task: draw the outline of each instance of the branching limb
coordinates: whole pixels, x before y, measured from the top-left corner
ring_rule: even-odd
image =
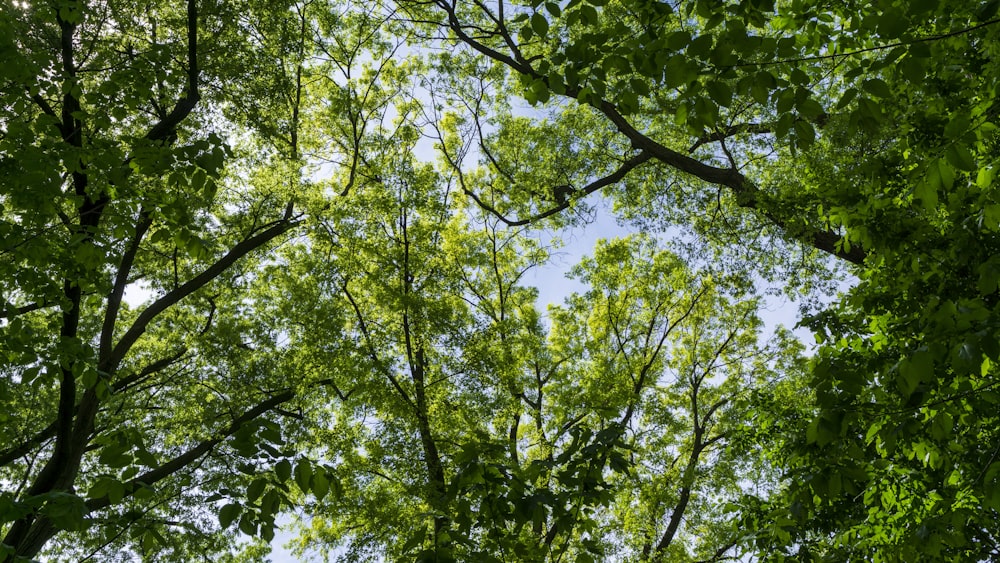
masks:
[[[18,307],[4,309],[0,310],[0,319],[8,319],[37,310],[55,305],[52,303],[43,303],[33,303]]]
[[[508,226],[512,227],[526,225],[557,214],[571,206],[572,201],[568,199],[552,208],[524,219],[510,219],[495,208],[484,201],[474,192],[466,186],[460,174],[460,183],[464,193],[473,199],[479,207],[492,214]],[[621,181],[632,170],[651,159],[652,155],[644,151],[627,160],[616,170],[610,174],[592,182],[577,191],[583,198],[603,188]]]
[[[670,167],[706,182],[727,187],[735,196],[739,206],[758,211],[774,225],[788,235],[827,253],[855,264],[862,264],[867,252],[856,246],[845,252],[839,233],[808,228],[793,228],[791,222],[770,207],[769,197],[736,169],[711,166],[680,152],[671,149],[639,131],[619,110],[617,106],[608,100],[589,97],[586,102],[603,115],[631,142],[632,146]],[[458,17],[453,6],[441,1],[436,3],[446,14],[448,27],[462,43],[493,60],[504,64],[516,72],[529,76],[548,85],[548,76],[537,72],[521,55],[515,44],[511,51],[513,55],[503,53],[468,35]],[[580,99],[581,88],[577,86],[567,86],[563,95],[567,98]]]
[[[187,35],[188,39],[187,60],[188,64],[187,75],[188,82],[185,94],[168,114],[147,132],[146,138],[153,141],[161,141],[166,140],[173,136],[177,127],[193,110],[200,99],[199,86],[198,47],[197,39],[198,17],[197,0],[187,0]]]
[[[134,261],[142,240],[152,223],[152,217],[146,209],[142,209],[139,213],[134,235],[121,260],[115,279],[114,285],[108,296],[105,316],[100,337],[99,356],[102,360],[106,360],[107,355],[111,353],[114,329],[117,323],[118,314]]]
[[[300,222],[286,219],[281,219],[265,230],[256,234],[236,245],[223,257],[199,274],[155,301],[142,312],[100,366],[103,372],[112,373],[124,357],[150,324],[159,314],[212,281],[243,257],[297,226]]]

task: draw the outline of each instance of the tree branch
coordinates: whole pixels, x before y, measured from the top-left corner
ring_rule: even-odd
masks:
[[[897,47],[936,41],[969,33],[976,30],[1000,23],[1000,17],[973,26],[942,34],[922,37],[906,41],[901,41],[859,49],[844,53],[836,53],[770,61],[754,62],[744,62],[721,67],[724,68],[753,67],[760,67],[773,65],[844,58],[864,53],[889,49]]]
[[[633,146],[670,167],[706,182],[727,187],[733,192],[740,207],[756,210],[790,237],[801,241],[829,254],[856,264],[862,264],[866,255],[865,251],[856,246],[845,252],[841,244],[842,237],[835,232],[790,228],[789,221],[779,217],[767,205],[770,198],[735,169],[714,167],[669,148],[637,130],[622,114],[614,104],[607,100],[589,98],[584,101],[608,118],[623,135],[627,137]],[[474,50],[519,72],[541,81],[549,87],[548,76],[538,73],[525,61],[500,52],[476,40],[466,33],[453,8],[441,1],[436,3],[447,15],[447,27],[464,43]],[[563,96],[580,100],[581,88],[567,85]],[[516,55],[520,52],[512,49]]]
[[[134,235],[120,262],[113,288],[107,297],[107,305],[100,338],[99,351],[100,364],[104,362],[112,350],[112,341],[120,307],[134,261],[142,240],[152,223],[152,217],[144,207],[139,213]]]
[[[220,275],[234,263],[256,249],[297,226],[300,222],[282,219],[269,228],[243,241],[235,246],[223,257],[198,275],[163,296],[147,307],[139,316],[100,366],[103,372],[112,373],[124,357],[153,320],[161,313],[192,293],[203,287]]]
[[[493,215],[508,226],[513,227],[526,225],[554,215],[566,209],[571,205],[572,201],[568,199],[553,208],[524,219],[512,219],[507,217],[495,208],[484,201],[461,181],[463,192],[474,200],[478,206]],[[652,155],[644,151],[627,160],[616,170],[610,174],[594,181],[577,191],[585,197],[605,187],[620,182],[632,170],[651,159]]]
[[[20,315],[54,305],[53,303],[46,303],[34,303],[14,308],[10,308],[0,309],[0,319],[4,319],[13,318]]]
[[[200,99],[199,86],[199,69],[197,59],[197,38],[198,14],[196,0],[187,0],[187,25],[188,47],[187,51],[188,67],[187,77],[188,81],[186,93],[166,116],[152,127],[146,134],[146,138],[153,141],[160,141],[169,139],[175,132],[177,127],[193,110]]]
[[[155,361],[137,372],[115,381],[112,387],[114,392],[118,393],[130,385],[166,368],[180,360],[187,352],[187,348],[183,347],[170,356],[165,357]]]
[[[294,391],[286,391],[262,402],[247,411],[237,418],[225,429],[212,438],[204,441],[156,468],[136,477],[125,484],[125,496],[129,496],[144,486],[150,486],[176,473],[210,451],[217,445],[234,434],[247,423],[280,405],[291,400],[295,397]],[[88,511],[98,510],[110,506],[112,502],[108,496],[88,500],[86,504]]]

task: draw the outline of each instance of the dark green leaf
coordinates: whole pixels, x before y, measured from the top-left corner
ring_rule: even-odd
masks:
[[[863,89],[874,96],[881,98],[889,98],[893,95],[887,83],[880,79],[873,79],[865,80],[862,85]]]
[[[539,37],[546,37],[549,27],[549,23],[543,14],[537,12],[531,16],[531,25],[532,29]]]
[[[242,512],[242,508],[239,504],[229,503],[222,507],[219,512],[219,519],[220,525],[223,529],[227,529],[240,515]]]
[[[957,169],[971,172],[976,170],[976,163],[972,154],[966,146],[958,143],[952,143],[946,150],[946,157],[948,162]]]
[[[292,468],[291,463],[287,460],[282,460],[275,465],[275,474],[279,482],[283,483],[287,481],[291,476]]]
[[[313,472],[311,463],[307,460],[303,458],[298,461],[294,470],[295,481],[301,491],[305,493],[311,490],[310,484],[313,477]]]

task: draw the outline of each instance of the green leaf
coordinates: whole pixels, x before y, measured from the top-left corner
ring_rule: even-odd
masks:
[[[921,203],[925,210],[931,210],[937,207],[938,201],[938,187],[940,184],[939,174],[936,167],[931,167],[930,178],[919,180],[915,188],[914,195]]]
[[[776,109],[779,114],[786,114],[791,111],[795,104],[795,99],[794,92],[791,88],[787,88],[776,91]]]
[[[96,369],[90,366],[86,367],[81,374],[81,382],[85,388],[90,389],[96,386],[99,380],[99,375]]]
[[[57,529],[74,532],[82,531],[86,525],[85,516],[87,509],[83,499],[72,493],[48,493],[44,496],[46,500],[41,511]]]
[[[192,175],[190,182],[191,187],[194,191],[199,193],[204,190],[208,181],[208,176],[205,170],[201,168],[197,168]]]
[[[938,174],[938,178],[940,178],[940,184],[943,189],[948,190],[952,189],[954,185],[955,174],[953,169],[947,161],[942,159],[938,159],[935,161]]]
[[[810,97],[807,97],[797,104],[796,108],[803,117],[810,119],[814,119],[824,114],[824,109],[822,105],[814,99]]]
[[[526,100],[533,105],[537,102],[540,103],[544,103],[548,102],[551,93],[547,84],[541,79],[534,79],[530,84],[529,88],[525,95]]]
[[[813,144],[815,140],[815,131],[810,122],[799,120],[794,123],[794,128],[798,144],[803,147],[807,147]]]
[[[242,512],[242,506],[234,503],[230,503],[223,506],[220,510],[218,515],[220,526],[224,529],[229,528],[234,521],[239,517]]]
[[[645,80],[637,78],[632,78],[629,82],[630,87],[633,92],[640,96],[645,96],[650,94],[650,89],[649,85]]]
[[[821,418],[817,417],[812,419],[809,425],[807,425],[806,432],[806,439],[807,443],[812,444],[817,442],[819,438],[820,424],[820,419]]]
[[[247,500],[252,503],[261,497],[267,485],[267,480],[262,477],[258,477],[251,482],[246,491]]]
[[[905,79],[912,83],[919,83],[923,82],[927,72],[926,60],[909,56],[900,61],[897,67],[899,71]]]
[[[678,51],[687,47],[691,40],[691,34],[686,31],[675,31],[667,35],[666,40],[666,45],[669,50]]]
[[[835,497],[839,496],[842,488],[842,479],[840,474],[834,471],[830,476],[828,483],[828,490],[830,497]]]
[[[931,433],[934,438],[939,440],[943,440],[948,438],[952,435],[952,431],[954,426],[954,420],[951,414],[947,412],[940,412],[932,421]]]
[[[531,26],[534,33],[541,37],[545,37],[549,29],[549,23],[542,13],[536,12],[531,16]]]
[[[967,147],[959,143],[952,143],[946,150],[946,158],[949,163],[957,169],[971,172],[976,170],[976,163],[974,157]]]
[[[243,513],[239,520],[239,530],[249,536],[255,536],[257,533],[257,525],[254,521],[249,513]]]
[[[957,113],[948,123],[945,127],[944,132],[945,136],[950,139],[956,139],[962,136],[970,129],[971,123],[969,116],[964,113]]]
[[[701,58],[705,58],[710,52],[714,42],[713,34],[703,34],[693,39],[689,44],[687,48],[687,54],[692,57]]]
[[[414,531],[403,545],[401,549],[402,554],[408,553],[419,546],[423,544],[427,536],[426,530],[421,528]]]
[[[728,107],[732,104],[733,92],[730,86],[726,83],[721,81],[714,80],[707,83],[706,86],[711,99],[721,106]]]
[[[313,477],[313,472],[311,463],[307,459],[303,458],[298,461],[295,467],[294,473],[295,477],[295,481],[299,488],[304,494],[311,490],[310,484]]]
[[[984,190],[989,189],[993,185],[996,173],[996,169],[992,167],[984,167],[979,169],[976,180],[976,184],[979,188]]]
[[[260,516],[262,520],[273,520],[274,515],[277,513],[281,506],[281,496],[276,489],[269,489],[263,496],[260,503]]]
[[[618,55],[611,55],[602,60],[602,68],[609,73],[616,72],[627,73],[631,71],[631,65],[625,57]]]
[[[291,476],[292,468],[291,463],[287,460],[282,460],[276,464],[274,469],[276,477],[280,483],[284,483],[288,481]]]
[[[850,104],[858,94],[858,90],[854,88],[849,88],[843,94],[838,102],[836,107],[838,110],[842,110]]]
[[[685,86],[694,81],[697,77],[697,69],[688,61],[687,57],[679,55],[673,55],[667,62],[665,66],[665,80],[667,85],[672,88]]]
[[[556,95],[565,95],[566,91],[566,85],[561,75],[556,71],[552,69],[547,76],[547,82],[549,90]]]
[[[599,15],[597,10],[593,6],[586,4],[582,4],[579,9],[585,24],[590,25],[597,25],[599,22]]]
[[[158,534],[154,533],[153,530],[149,530],[142,534],[141,548],[144,555],[147,556],[157,549],[161,544],[158,538]]]
[[[74,7],[64,6],[59,8],[58,13],[60,19],[71,24],[77,24],[81,23],[83,19],[83,15],[81,9]]]
[[[893,96],[891,90],[886,82],[880,79],[873,79],[865,80],[862,85],[862,88],[867,92],[878,98],[889,98]]]
[[[114,505],[121,502],[125,495],[125,489],[124,485],[120,480],[112,478],[108,480],[107,495],[109,502]]]
[[[860,97],[858,109],[862,116],[873,121],[875,123],[881,123],[884,119],[883,112],[878,103],[867,97]]]
[[[791,73],[789,78],[792,83],[799,86],[804,86],[810,83],[810,78],[805,72],[798,68],[794,68]]]
[[[887,40],[896,39],[902,36],[908,29],[908,21],[898,9],[888,9],[877,18],[877,29],[879,34],[882,38]]]
[[[318,500],[322,500],[328,493],[330,489],[330,481],[326,469],[315,471],[312,481],[312,492]]]
[[[535,35],[530,23],[529,23],[522,26],[519,31],[519,38],[521,42],[527,42],[531,40]]]
[[[899,376],[897,379],[897,385],[904,396],[910,397],[920,384],[931,380],[934,372],[934,364],[933,359],[929,352],[923,351],[902,360],[899,365]]]

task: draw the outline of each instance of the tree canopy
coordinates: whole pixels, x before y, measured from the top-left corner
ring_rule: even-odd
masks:
[[[0,5],[0,414],[0,560],[264,560],[279,523],[294,520],[295,549],[347,560],[494,561],[785,561],[982,561],[1000,558],[1000,299],[1000,200],[996,188],[1000,69],[998,1],[630,0],[159,1],[5,0]],[[584,288],[544,310],[526,274],[558,257],[562,228],[584,228],[605,207],[635,235],[601,240],[568,274]],[[816,336],[807,346],[764,320],[773,293],[800,303],[800,324]]]

